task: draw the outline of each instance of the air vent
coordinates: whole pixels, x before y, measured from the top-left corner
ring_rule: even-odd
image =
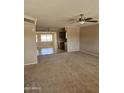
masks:
[[[24,18],[24,21],[35,24],[35,21],[27,18]]]

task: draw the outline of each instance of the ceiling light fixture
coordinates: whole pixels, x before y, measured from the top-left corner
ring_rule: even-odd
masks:
[[[78,22],[81,24],[82,24],[86,23],[83,21]]]

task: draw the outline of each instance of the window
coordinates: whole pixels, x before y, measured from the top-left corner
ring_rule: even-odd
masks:
[[[41,42],[52,42],[52,34],[42,34],[41,37]]]

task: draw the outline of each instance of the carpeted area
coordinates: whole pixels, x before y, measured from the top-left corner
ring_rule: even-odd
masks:
[[[89,55],[79,52],[73,52],[71,53],[63,53],[50,55],[44,56],[38,56],[38,59],[39,63],[35,65],[33,65],[25,66],[25,93],[99,93],[99,61],[98,57],[93,56]]]

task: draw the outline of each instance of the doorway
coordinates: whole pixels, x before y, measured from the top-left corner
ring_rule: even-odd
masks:
[[[64,31],[62,31],[58,32],[58,52],[66,52],[67,50],[67,37],[65,29]]]
[[[38,53],[38,55],[46,55],[55,53],[55,52],[57,48],[57,39],[56,32],[45,32],[47,31],[43,32],[44,31],[40,32],[36,32],[36,42]]]

